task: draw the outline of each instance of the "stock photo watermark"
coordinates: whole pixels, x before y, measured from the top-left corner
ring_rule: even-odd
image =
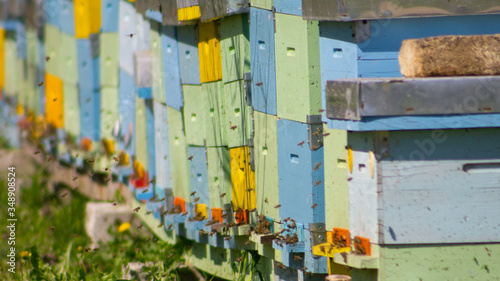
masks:
[[[16,215],[16,193],[15,195],[16,187],[16,174],[15,167],[9,167],[8,169],[7,182],[8,180],[7,188],[8,186],[7,209],[8,217],[6,222],[9,233],[8,238],[6,242],[8,245],[7,257],[8,261],[8,271],[15,274],[16,266],[16,224],[17,220]]]

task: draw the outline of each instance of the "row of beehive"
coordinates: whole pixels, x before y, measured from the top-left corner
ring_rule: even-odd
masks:
[[[409,162],[416,159],[407,156],[415,150],[414,140],[433,140],[434,146],[444,142],[442,135],[432,136],[429,131],[381,133],[348,132],[329,128],[375,131],[383,130],[457,128],[489,126],[467,121],[455,127],[456,117],[440,118],[440,123],[409,117],[361,121],[366,128],[358,129],[351,123],[318,118],[326,104],[326,80],[354,77],[400,77],[397,55],[400,42],[406,38],[454,33],[467,34],[490,33],[498,31],[493,25],[486,29],[481,24],[499,16],[397,20],[386,26],[378,22],[334,23],[307,21],[275,3],[277,13],[252,7],[249,14],[231,15],[216,21],[196,23],[200,13],[179,9],[179,20],[194,23],[177,27],[159,24],[158,11],[145,8],[145,18],[128,1],[107,1],[91,6],[100,1],[67,2],[51,4],[47,7],[56,7],[56,12],[51,12],[43,29],[44,40],[39,40],[35,30],[24,27],[21,22],[9,21],[5,24],[5,66],[15,71],[5,71],[4,92],[20,105],[38,114],[45,113],[46,121],[76,137],[78,144],[88,144],[86,153],[76,149],[69,151],[67,138],[60,137],[59,156],[63,159],[75,159],[80,166],[90,159],[95,160],[94,171],[102,171],[113,164],[112,157],[121,149],[124,163],[136,168],[131,183],[139,200],[147,200],[151,209],[163,205],[150,198],[162,199],[165,192],[174,202],[166,200],[169,212],[175,202],[189,215],[165,215],[165,228],[173,223],[177,231],[197,241],[228,248],[259,248],[259,253],[283,262],[287,266],[323,273],[327,270],[326,259],[312,259],[311,223],[325,223],[328,230],[335,228],[338,233],[350,228],[352,238],[359,235],[358,246],[367,247],[366,238],[373,244],[372,256],[378,256],[378,252],[392,253],[388,244],[408,244],[494,242],[498,239],[488,229],[483,236],[456,233],[456,226],[450,223],[448,236],[436,230],[424,235],[401,218],[415,211],[417,222],[424,217],[417,203],[411,209],[404,193],[381,198],[381,188],[397,188],[400,181],[408,181],[403,187],[413,186],[422,180],[409,175],[379,187],[386,170],[405,171],[405,167],[376,159],[374,139],[380,138],[402,149],[399,159],[393,151],[392,159]],[[221,216],[228,207],[238,221],[257,223],[253,208],[268,218],[276,233],[281,229],[280,220],[290,217],[296,221],[299,242],[292,247],[277,243],[258,246],[238,244],[236,240],[223,240],[222,236],[200,236],[196,234],[206,223],[187,221],[199,212],[209,220],[232,221]],[[494,145],[488,139],[483,146],[486,150],[457,157],[469,164],[472,155],[482,161],[496,159]],[[483,136],[483,131],[475,131],[470,140],[455,144],[469,146]],[[444,225],[442,214],[428,224],[430,229]],[[449,159],[446,148],[435,148],[447,155],[437,156],[436,161]],[[461,175],[467,181],[481,181],[476,175]],[[467,136],[466,132],[447,131],[446,135]],[[125,176],[131,172],[122,166],[116,171]],[[481,210],[492,208],[489,200],[484,201]],[[372,272],[358,270],[358,274],[373,276]],[[377,27],[377,36],[365,34]],[[101,149],[99,139],[110,145]],[[154,179],[154,189],[148,188],[150,179]],[[406,212],[392,203],[404,204]],[[435,187],[448,184],[432,181]],[[489,173],[490,181],[494,181],[495,173]],[[459,205],[460,199],[453,199],[452,204]]]

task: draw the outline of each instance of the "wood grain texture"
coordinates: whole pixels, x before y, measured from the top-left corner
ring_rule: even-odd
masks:
[[[400,51],[399,58],[401,73],[406,77],[450,76],[492,75],[496,75],[500,74],[500,35],[476,35],[474,36],[449,36],[433,37],[418,39],[411,39],[403,41]]]
[[[184,107],[183,111],[184,115],[184,120],[186,139],[188,145],[204,146],[206,139],[206,121],[209,117],[208,104],[208,95],[206,92],[202,92],[202,85],[183,85]]]
[[[319,114],[319,110],[321,107],[320,64],[319,51],[319,30],[317,21],[304,21],[302,17],[282,14],[275,14],[276,29],[275,38],[276,74],[277,110],[278,117],[305,123],[307,115]]]
[[[243,80],[236,81],[224,84],[225,108],[226,116],[225,114],[226,124],[221,123],[222,129],[227,131],[227,143],[230,148],[244,146],[248,144],[248,139],[252,138],[253,127],[252,124],[252,108],[247,103],[245,97],[244,83]]]
[[[323,141],[324,145],[324,150],[325,188],[325,221],[327,231],[332,231],[333,227],[349,229],[349,191],[348,186],[347,151],[345,148],[347,145],[347,132],[342,130],[327,129],[325,124],[324,129],[324,133],[329,135],[324,137]]]
[[[277,142],[277,120],[276,116],[270,115],[255,111],[254,116],[255,127],[254,146],[255,155],[256,193],[257,209],[259,213],[278,221],[279,221],[279,209],[274,208],[279,202],[279,188]],[[277,230],[278,224],[274,224],[276,232]]]
[[[192,160],[189,161],[190,173],[191,191],[196,193],[192,198],[199,198],[199,201],[195,204],[204,204],[206,210],[206,206],[209,206],[209,195],[208,178],[207,155],[206,148],[202,147],[188,146],[188,151],[189,157],[193,156]],[[205,209],[205,217],[207,212]],[[193,213],[194,216],[197,213]]]
[[[250,72],[250,60],[249,27],[249,19],[248,14],[240,14],[222,18],[220,24],[220,40],[222,71],[222,79],[224,83],[232,82],[238,80],[244,79],[244,73]]]
[[[329,119],[328,126],[330,128],[353,131],[383,131],[387,130],[391,131],[408,130],[450,129],[477,128],[499,127],[500,123],[500,114],[470,114],[468,115],[440,115],[418,116],[405,116],[383,117],[370,117],[364,118],[360,121],[330,120]]]
[[[374,148],[372,132],[354,133],[349,132],[347,136],[348,138],[348,144],[352,149],[352,162],[353,168],[351,173],[348,173],[349,179],[348,185],[349,187],[349,224],[351,237],[360,236],[368,238],[372,244],[378,241],[379,232],[378,223],[377,176],[376,178],[378,166],[373,167],[374,171],[372,178],[370,171],[370,155],[369,151],[373,151]]]
[[[250,152],[248,146],[243,146],[245,147],[231,148],[230,151],[232,192],[232,199],[233,209],[237,210],[241,209],[246,210],[250,210],[256,208],[255,174],[255,171],[252,171],[250,165]]]
[[[382,247],[381,252],[380,267],[378,273],[378,280],[474,280],[497,280],[500,275],[500,244],[465,244],[463,245],[433,245],[411,246],[396,246]]]
[[[500,237],[497,231],[500,227],[500,217],[498,213],[498,202],[500,198],[499,180],[500,176],[500,147],[496,141],[500,135],[499,129],[476,129],[472,130],[450,130],[391,132],[389,136],[391,155],[389,159],[381,161],[378,166],[382,171],[379,175],[379,210],[381,238],[380,244],[398,244],[500,242]]]
[[[276,98],[276,79],[275,56],[274,16],[271,11],[260,9],[250,8],[250,46],[251,68],[251,75],[252,105],[255,110],[269,114],[277,115]]]
[[[208,172],[208,179],[210,202],[209,204],[211,208],[220,208],[224,209],[225,205],[231,202],[232,194],[230,159],[229,149],[226,147],[216,147],[210,148],[210,146],[207,150]],[[225,196],[221,197],[224,192]]]
[[[307,124],[284,119],[277,120],[278,150],[279,198],[281,208],[279,206],[280,218],[293,218],[298,222],[308,226],[308,223],[325,222],[324,196],[324,162],[323,147],[313,151],[310,150],[308,144],[308,128]],[[316,170],[312,169],[319,163],[322,165]]]
[[[202,85],[202,94],[207,95],[208,103],[208,118],[206,118],[206,147],[214,147],[227,146],[227,136],[229,128],[226,125],[226,97],[224,93],[224,85],[221,80],[220,82],[204,83]]]
[[[189,25],[177,27],[178,51],[179,62],[180,70],[180,77],[182,84],[200,84],[200,66],[199,62],[198,41],[198,27],[195,25]]]
[[[201,83],[212,82],[217,81],[222,79],[221,49],[219,31],[219,27],[217,22],[210,22],[206,23],[200,23],[198,30],[199,37],[198,47],[199,51],[200,73],[200,79]]]

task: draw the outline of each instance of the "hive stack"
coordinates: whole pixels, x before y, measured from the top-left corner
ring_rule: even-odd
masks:
[[[184,237],[193,240],[191,261],[200,269],[224,278],[234,278],[231,264],[240,258],[242,249],[261,255],[258,268],[268,279],[291,280],[323,280],[326,274],[351,275],[353,280],[387,280],[475,278],[484,279],[500,276],[497,269],[500,220],[497,215],[499,150],[497,144],[499,119],[497,77],[434,78],[402,79],[397,59],[403,39],[453,34],[474,35],[500,33],[499,27],[485,23],[499,21],[499,15],[443,17],[397,18],[415,14],[411,8],[366,12],[367,7],[346,3],[345,12],[323,1],[277,0],[167,0],[157,1],[135,0],[50,0],[42,1],[0,1],[0,81],[3,127],[12,143],[19,142],[18,119],[49,125],[46,131],[33,130],[33,140],[40,143],[62,163],[101,182],[120,181],[134,192],[135,199],[154,215],[154,229],[163,222],[162,233],[170,243]],[[29,21],[38,13],[45,18],[44,24]],[[379,19],[384,12],[391,20]]]

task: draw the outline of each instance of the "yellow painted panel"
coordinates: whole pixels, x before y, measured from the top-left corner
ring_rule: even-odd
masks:
[[[255,176],[255,172],[251,170],[250,161],[250,153],[248,146],[235,148],[230,149],[231,174],[232,188],[232,201],[234,210],[243,209],[248,209],[248,210],[256,208]]]
[[[0,91],[1,91],[4,85],[4,62],[4,47],[5,35],[5,31],[2,29],[0,29]]]
[[[99,2],[99,7],[100,5],[100,0],[75,0],[74,3],[75,30],[75,38],[88,38],[91,32],[91,19],[97,16],[91,16],[91,6],[91,2]],[[100,26],[100,7],[99,8],[98,12],[99,22]]]
[[[200,18],[201,15],[199,6],[192,6],[190,7],[189,7],[178,9],[178,20],[181,21],[185,21],[201,19]]]
[[[45,104],[46,110],[46,119],[47,123],[51,124],[57,128],[63,128],[64,124],[64,118],[63,95],[63,81],[59,78],[46,72],[45,79],[45,90],[46,100]]]
[[[207,209],[206,204],[196,204],[195,207],[195,215],[198,216],[198,213],[200,217],[207,218]]]
[[[200,23],[199,28],[199,41],[198,45],[199,51],[200,73],[200,79],[202,83],[217,81],[222,79],[222,72],[221,53],[219,37],[219,28],[217,22],[209,22],[205,23]]]
[[[90,0],[90,33],[94,34],[99,33],[101,25],[101,0]]]

